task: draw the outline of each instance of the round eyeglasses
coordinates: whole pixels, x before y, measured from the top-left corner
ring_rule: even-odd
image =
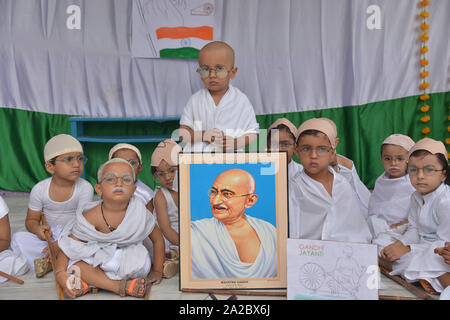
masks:
[[[307,155],[311,155],[313,150],[315,150],[316,153],[319,157],[327,155],[331,150],[331,148],[324,146],[320,146],[316,148],[315,149],[308,145],[304,145],[306,146],[301,146],[299,149],[300,154]]]
[[[78,156],[67,156],[61,159],[55,159],[55,161],[59,161],[64,162],[67,164],[71,165],[75,162],[73,161],[78,161],[84,163],[88,162],[87,161],[87,157],[86,157],[82,155]]]
[[[415,176],[419,174],[419,171],[423,171],[424,175],[427,176],[432,176],[436,172],[444,171],[444,169],[439,170],[433,169],[435,168],[431,166],[427,166],[422,168],[413,167],[413,166],[407,168],[407,172],[412,176]]]
[[[210,198],[214,198],[218,196],[216,195],[220,195],[220,197],[223,201],[227,201],[233,198],[251,195],[252,193],[240,195],[237,195],[233,192],[229,190],[225,189],[218,191],[218,190],[214,188],[210,188],[212,189],[208,190],[208,195]]]
[[[217,78],[222,79],[226,78],[228,74],[231,70],[227,70],[225,66],[216,66],[215,68],[211,68],[206,66],[202,66],[198,68],[197,71],[202,79],[208,78],[211,74],[211,71],[214,71]]]
[[[126,174],[121,177],[116,176],[118,175],[112,174],[106,174],[102,180],[102,181],[106,181],[109,184],[116,184],[119,178],[121,179],[123,184],[128,186],[134,183],[134,180],[131,175]]]
[[[177,168],[169,168],[169,170],[167,171],[156,171],[154,175],[157,178],[162,178],[163,176],[167,174],[167,175],[172,176],[177,172]]]

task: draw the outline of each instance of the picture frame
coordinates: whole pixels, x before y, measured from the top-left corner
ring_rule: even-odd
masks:
[[[245,153],[179,153],[180,271],[180,291],[216,289],[232,290],[273,289],[286,289],[286,242],[288,231],[288,201],[287,152]]]

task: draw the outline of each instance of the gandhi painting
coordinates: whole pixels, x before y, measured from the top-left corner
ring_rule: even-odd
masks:
[[[258,199],[254,177],[246,170],[235,168],[221,172],[215,179],[213,184],[208,191],[212,217],[198,220],[191,222],[191,265],[192,279],[246,278],[264,278],[277,276],[277,232],[275,227],[267,221],[246,214],[246,210],[254,206]],[[258,215],[257,211],[251,215]]]

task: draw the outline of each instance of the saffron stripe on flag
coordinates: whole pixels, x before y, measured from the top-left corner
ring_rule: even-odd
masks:
[[[203,26],[199,27],[161,27],[156,30],[157,39],[168,38],[172,39],[195,38],[199,38],[205,40],[213,40],[213,27],[207,26]]]

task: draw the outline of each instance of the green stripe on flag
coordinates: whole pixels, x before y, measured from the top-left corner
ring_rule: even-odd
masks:
[[[160,57],[163,58],[170,58],[191,59],[198,59],[198,57],[200,50],[190,47],[182,47],[184,48],[170,49],[164,49],[160,50]]]
[[[354,161],[360,178],[369,188],[373,188],[375,180],[383,171],[379,152],[381,142],[389,135],[393,133],[407,134],[416,141],[424,137],[421,131],[425,126],[420,121],[421,114],[419,96],[401,98],[362,105],[312,111],[262,115],[256,116],[261,129],[268,128],[277,118],[286,117],[298,127],[303,121],[315,117],[328,117],[336,123],[340,140],[337,151]],[[0,162],[0,189],[16,191],[30,191],[34,184],[50,175],[44,169],[43,153],[44,144],[53,136],[62,133],[70,134],[69,115],[50,114],[9,108],[0,108],[0,140],[2,147],[2,158]],[[137,127],[136,123],[114,124],[95,124],[86,128],[84,133],[89,135],[124,134],[169,134],[179,126],[176,122],[169,124],[156,122],[150,126]],[[428,113],[431,117],[429,124],[431,131],[429,137],[443,141],[448,137],[448,106],[450,106],[450,92],[430,94],[429,104],[432,108]],[[84,147],[88,161],[85,168],[87,179],[94,184],[98,167],[107,160],[109,150],[114,144],[86,143]],[[155,185],[150,169],[150,158],[157,143],[136,144],[142,153],[144,169],[138,178],[154,189]],[[264,150],[266,137],[260,136],[256,150]]]

